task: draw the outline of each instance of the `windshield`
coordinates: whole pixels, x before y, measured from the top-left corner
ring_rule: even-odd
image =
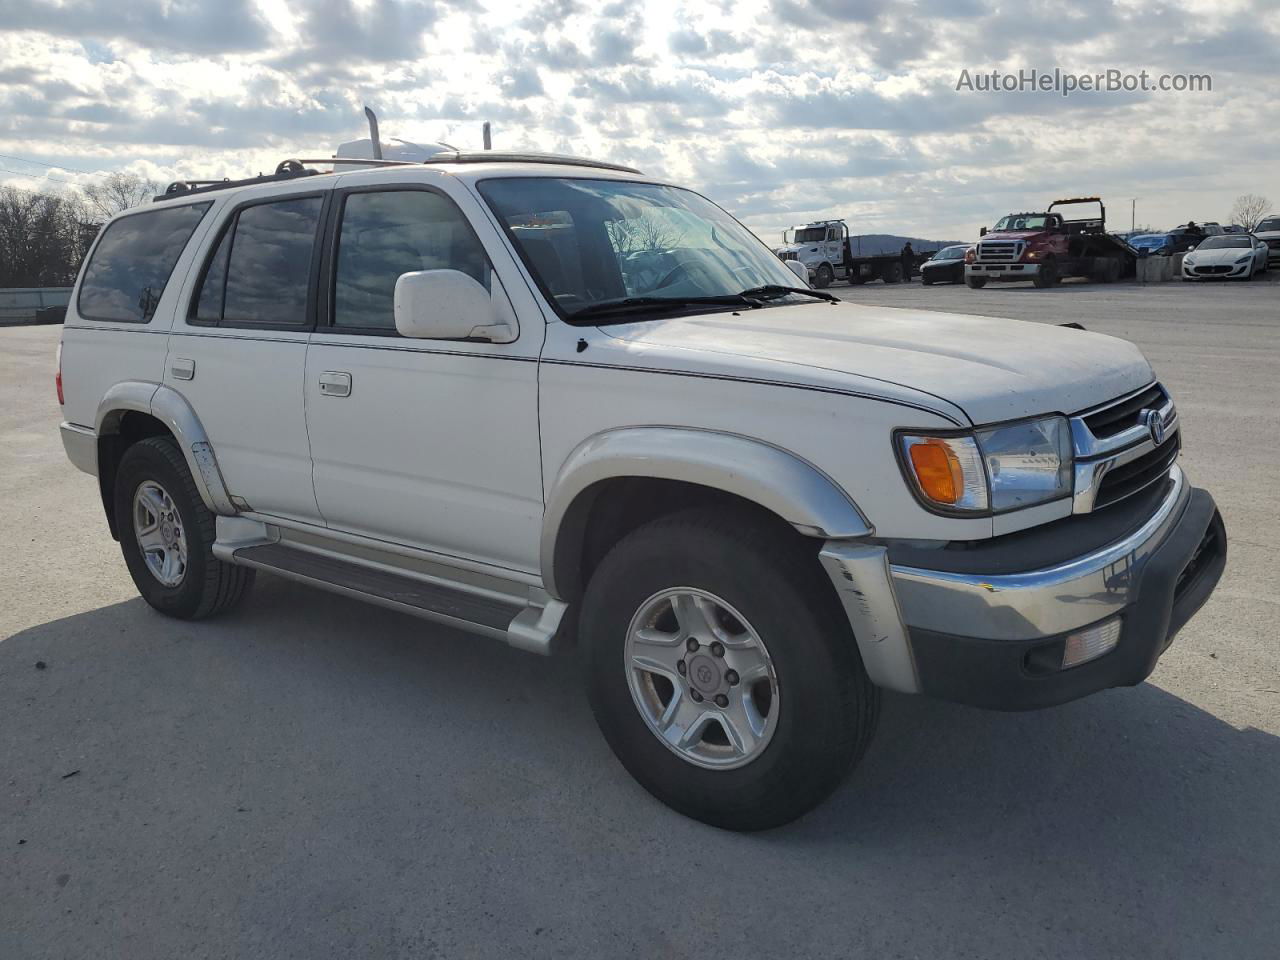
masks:
[[[994,231],[1011,231],[1040,230],[1045,228],[1048,218],[1046,214],[1020,214],[1003,217],[994,227]]]
[[[484,180],[478,190],[505,225],[542,290],[567,320],[586,309],[634,298],[658,298],[676,303],[690,298],[730,296],[761,286],[796,287],[800,281],[758,238],[717,206],[691,191],[668,186],[627,181],[536,177]],[[785,296],[773,302],[795,302],[799,297]]]
[[[1280,231],[1280,217],[1273,217],[1262,220],[1255,228],[1255,232],[1272,231]]]
[[[931,258],[934,260],[951,260],[962,259],[965,255],[967,249],[967,245],[953,245],[940,250]]]
[[[822,242],[826,240],[826,227],[808,227],[806,228],[796,228],[794,235],[794,242],[799,243]]]
[[[1218,235],[1205,240],[1198,245],[1197,249],[1202,250],[1228,248],[1250,248],[1254,245],[1249,235]]]

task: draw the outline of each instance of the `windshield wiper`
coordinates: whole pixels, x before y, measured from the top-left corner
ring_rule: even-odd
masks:
[[[768,284],[741,291],[741,296],[759,299],[774,299],[791,294],[800,294],[831,302],[841,302],[839,298],[826,292],[808,288],[803,288],[774,284]]]
[[[572,321],[583,319],[621,315],[690,306],[732,306],[754,308],[762,306],[761,299],[750,296],[749,293],[693,297],[665,297],[639,296],[601,302],[580,309],[569,314],[568,319]]]

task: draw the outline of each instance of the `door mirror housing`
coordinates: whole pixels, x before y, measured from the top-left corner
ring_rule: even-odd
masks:
[[[480,340],[495,342],[507,342],[514,338],[514,330],[495,307],[494,298],[484,286],[469,275],[457,270],[438,269],[405,273],[398,278],[394,290],[393,307],[396,330],[404,337],[420,339]]]
[[[981,236],[985,236],[988,231],[987,227],[984,226],[980,228],[979,234],[981,238]]]
[[[808,269],[804,264],[797,260],[786,260],[784,262],[788,269],[801,281],[807,286],[808,284]]]

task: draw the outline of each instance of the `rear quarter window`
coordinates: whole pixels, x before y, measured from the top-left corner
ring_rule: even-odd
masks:
[[[99,241],[86,268],[78,299],[78,313],[87,320],[144,323],[151,319],[179,257],[211,203],[205,202],[128,215],[110,223]]]

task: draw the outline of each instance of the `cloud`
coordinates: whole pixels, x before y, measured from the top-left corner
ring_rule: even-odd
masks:
[[[215,4],[194,0],[130,0],[126,3],[104,3],[93,0],[67,0],[57,3],[46,0],[0,0],[0,30],[29,30],[78,39],[112,39],[140,46],[192,53],[223,53],[259,50],[270,44],[272,33],[265,20],[249,0],[222,0]]]

